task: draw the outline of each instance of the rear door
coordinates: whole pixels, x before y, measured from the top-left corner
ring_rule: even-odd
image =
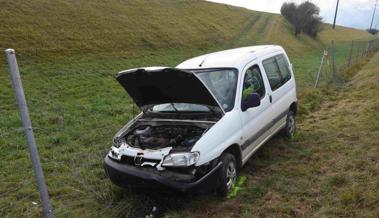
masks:
[[[287,57],[283,53],[279,53],[265,59],[262,62],[265,73],[269,82],[269,89],[270,87],[269,95],[269,99],[271,106],[270,113],[271,111],[272,119],[273,130],[277,129],[282,126],[285,122],[286,115],[288,112],[289,107],[292,102],[292,93],[291,91],[294,87],[293,80],[289,64]]]

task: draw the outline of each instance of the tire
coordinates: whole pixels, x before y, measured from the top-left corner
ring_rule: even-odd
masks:
[[[217,190],[217,194],[221,197],[227,197],[227,196],[232,189],[237,179],[237,164],[236,159],[233,154],[227,153],[226,153],[221,156],[220,161],[222,161],[222,167],[219,179],[219,185]]]
[[[293,138],[296,131],[296,122],[295,115],[293,111],[289,111],[287,115],[286,124],[284,129],[284,133],[285,135],[288,139],[292,139]]]

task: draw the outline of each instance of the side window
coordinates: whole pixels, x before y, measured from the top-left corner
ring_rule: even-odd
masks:
[[[276,56],[276,58],[281,74],[283,79],[282,84],[283,84],[288,81],[291,77],[291,74],[289,69],[289,65],[287,59],[283,56],[285,55],[278,55],[280,56]]]
[[[275,90],[281,86],[282,80],[282,75],[281,75],[279,67],[274,57],[263,61],[263,65],[270,84],[271,89],[274,90]]]
[[[291,73],[289,69],[289,65],[284,55],[279,55],[274,57],[267,59],[263,61],[263,65],[267,75],[270,85],[270,86],[273,91],[277,89],[285,83],[291,78]]]
[[[263,98],[265,94],[265,89],[260,69],[257,65],[254,65],[247,70],[244,77],[242,95],[242,101],[245,101],[248,96],[255,92],[257,93]]]

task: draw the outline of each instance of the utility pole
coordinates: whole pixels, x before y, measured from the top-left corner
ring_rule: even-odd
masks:
[[[339,4],[339,0],[337,0],[337,3],[335,13],[333,25],[333,29],[335,29],[336,20],[337,16],[338,8]]]
[[[370,27],[370,32],[372,29],[372,27],[375,15],[377,4],[378,1],[376,0],[374,9],[371,22]]]

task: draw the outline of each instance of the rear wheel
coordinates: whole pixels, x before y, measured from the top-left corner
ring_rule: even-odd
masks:
[[[220,175],[218,191],[218,194],[222,197],[226,197],[230,191],[231,191],[234,186],[236,182],[237,176],[237,166],[236,159],[233,154],[227,153],[226,153],[221,156],[222,165],[222,169]]]
[[[289,111],[287,115],[286,124],[285,129],[284,127],[284,132],[287,138],[291,139],[293,138],[296,131],[296,123],[295,116],[293,111]]]

